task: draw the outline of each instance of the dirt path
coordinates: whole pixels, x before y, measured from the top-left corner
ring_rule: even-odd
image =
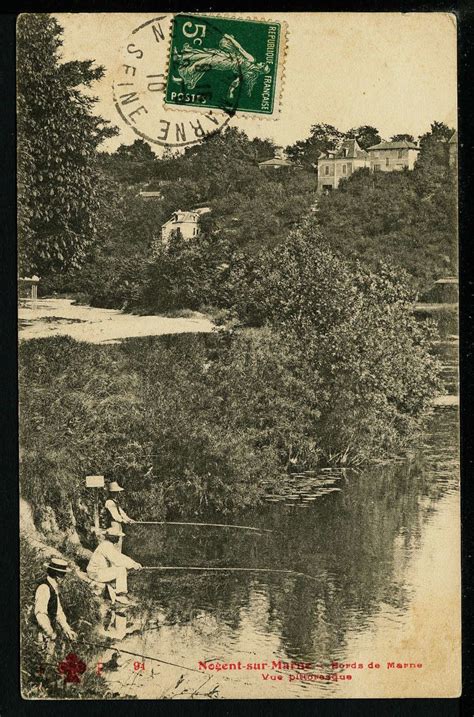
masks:
[[[196,312],[190,318],[169,318],[161,316],[137,316],[123,313],[117,310],[95,308],[87,306],[73,306],[71,299],[50,298],[52,299],[40,299],[35,302],[25,301],[19,306],[19,340],[26,340],[56,335],[68,335],[77,340],[98,344],[109,343],[118,343],[127,337],[155,336],[168,334],[212,332],[214,324],[203,315]]]

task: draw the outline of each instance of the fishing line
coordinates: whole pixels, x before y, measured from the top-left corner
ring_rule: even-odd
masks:
[[[78,643],[87,645],[92,647],[115,650],[136,657],[141,656],[142,660],[149,660],[186,670],[191,671],[198,673],[202,675],[202,671],[194,668],[190,668],[179,664],[167,661],[154,657],[145,655],[139,651],[132,652],[123,648],[116,647],[115,645],[108,645],[100,643],[92,643],[87,641],[81,640],[77,640]]]
[[[313,580],[317,580],[319,579],[308,574],[291,570],[264,568],[236,567],[214,567],[192,566],[144,566],[138,571],[140,572],[144,570],[155,571],[202,571],[225,572],[265,572],[279,574],[289,574],[302,577]]]
[[[211,527],[230,528],[248,530],[258,532],[264,532],[273,533],[273,530],[248,526],[228,524],[205,523],[193,522],[160,521],[134,521],[133,524],[140,525],[171,525],[190,526]]]

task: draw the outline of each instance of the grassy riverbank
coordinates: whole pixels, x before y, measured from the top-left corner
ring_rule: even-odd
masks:
[[[84,486],[84,475],[100,473],[124,483],[130,494],[131,510],[138,510],[143,519],[198,516],[209,512],[226,515],[258,504],[269,484],[274,488],[292,458],[308,469],[319,465],[361,462],[402,450],[414,440],[422,422],[423,393],[410,376],[418,393],[409,400],[419,400],[417,411],[407,403],[404,411],[384,399],[360,407],[353,394],[360,389],[350,384],[338,385],[337,401],[330,391],[331,384],[309,363],[300,361],[291,346],[267,328],[238,334],[188,335],[128,340],[119,345],[103,346],[79,343],[66,336],[26,342],[20,346],[22,407],[21,432],[22,454],[21,487],[23,497],[31,503],[37,528],[54,537],[59,548],[78,536],[83,545],[91,546],[92,494]]]
[[[118,696],[111,691],[104,679],[97,674],[95,667],[97,662],[96,649],[86,643],[97,642],[96,628],[100,623],[99,603],[90,586],[74,573],[67,577],[61,588],[61,599],[63,607],[78,636],[76,641],[70,642],[58,635],[54,653],[49,655],[37,643],[38,631],[33,614],[34,594],[38,583],[44,576],[45,553],[32,546],[24,536],[21,540],[20,563],[20,623],[22,666],[22,696],[28,699],[43,699],[47,698],[70,699],[86,698],[91,699],[112,699]],[[72,652],[87,665],[79,683],[67,683],[64,678],[58,671],[58,666]]]

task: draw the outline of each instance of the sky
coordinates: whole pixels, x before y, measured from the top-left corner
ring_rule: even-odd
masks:
[[[287,23],[287,50],[285,64],[285,78],[278,119],[233,117],[231,124],[245,130],[250,137],[270,138],[280,147],[308,137],[312,123],[328,123],[343,131],[365,124],[377,127],[382,137],[388,139],[392,134],[409,133],[416,137],[427,131],[434,119],[456,127],[457,110],[456,21],[453,15],[441,13],[272,13],[270,20]],[[63,60],[92,59],[107,69],[104,78],[94,85],[93,94],[99,98],[95,111],[118,127],[120,134],[102,145],[102,149],[113,150],[121,143],[130,144],[138,137],[117,114],[112,97],[112,76],[119,60],[119,50],[133,28],[160,13],[96,14],[77,13],[54,15],[64,29]],[[254,13],[254,18],[269,19],[269,14]]]

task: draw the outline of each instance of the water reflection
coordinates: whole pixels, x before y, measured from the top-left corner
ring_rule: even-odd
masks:
[[[425,444],[416,459],[373,467],[358,473],[345,472],[338,483],[342,491],[323,495],[304,509],[292,504],[272,503],[240,520],[246,524],[270,528],[274,532],[258,534],[235,530],[173,526],[133,526],[124,549],[145,565],[247,566],[289,569],[315,576],[316,580],[264,573],[173,573],[145,572],[134,576],[132,586],[141,597],[138,615],[138,632],[128,639],[127,646],[145,653],[159,655],[195,667],[200,659],[244,660],[285,659],[326,663],[332,659],[354,659],[346,652],[349,637],[370,632],[382,614],[386,624],[403,625],[404,617],[417,589],[417,575],[407,578],[412,561],[421,549],[430,518],[441,511],[451,511],[450,522],[457,523],[457,503],[445,499],[457,491],[457,411],[445,408],[435,411]],[[223,696],[258,695],[261,684],[247,674],[235,673],[223,682]],[[318,690],[337,691],[339,684],[283,683],[287,694]],[[138,696],[155,696],[156,685],[150,684]],[[156,629],[159,622],[167,626]]]

